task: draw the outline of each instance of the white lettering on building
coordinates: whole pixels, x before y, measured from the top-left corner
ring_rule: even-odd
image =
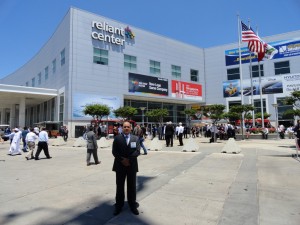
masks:
[[[104,22],[100,22],[92,21],[92,28],[94,28],[94,32],[93,30],[91,34],[91,35],[93,39],[108,42],[114,44],[123,46],[125,41],[125,31],[122,27],[118,27],[110,26],[108,23]],[[97,31],[95,31],[96,28]]]

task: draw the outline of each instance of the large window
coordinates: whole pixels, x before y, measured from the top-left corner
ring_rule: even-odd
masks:
[[[49,67],[48,66],[46,67],[44,73],[45,71],[45,80],[48,80],[49,71]]]
[[[55,58],[52,62],[52,73],[54,74],[56,71],[56,60]]]
[[[237,105],[241,105],[241,101],[229,101],[228,104],[230,110],[232,108],[230,107]]]
[[[104,65],[108,65],[108,51],[106,50],[95,48],[94,47],[93,54],[93,61],[94,63]]]
[[[139,123],[143,121],[143,114],[144,116],[144,120],[145,124],[157,124],[157,122],[155,119],[146,116],[146,112],[153,109],[167,109],[169,113],[168,117],[164,117],[163,122],[165,123],[169,121],[172,121],[173,123],[177,123],[181,122],[184,123],[186,122],[186,118],[185,114],[181,113],[185,110],[185,105],[181,105],[174,103],[157,102],[145,101],[134,100],[128,99],[124,99],[124,106],[129,106],[134,107],[138,109],[138,114],[132,117],[133,120]],[[141,107],[145,107],[145,109],[142,113]]]
[[[35,78],[32,78],[32,85],[30,86],[35,87]]]
[[[191,69],[190,72],[190,77],[191,81],[198,82],[199,80],[198,70],[195,70]]]
[[[63,49],[60,54],[61,60],[61,65],[62,67],[65,63],[65,49]]]
[[[285,100],[285,98],[277,98],[278,110],[278,120],[289,120],[293,121],[294,118],[293,115],[285,115],[284,112],[288,111],[286,110],[291,110],[293,109],[293,105],[286,105]]]
[[[232,69],[227,69],[227,80],[231,80],[240,79],[240,72],[239,68],[230,68]]]
[[[254,65],[253,67],[252,65],[252,77],[259,77],[259,71],[258,67],[259,69],[258,65]],[[264,76],[263,64],[261,65],[260,66],[260,73],[261,77]]]
[[[38,85],[41,85],[41,73],[39,73],[38,76]]]
[[[260,99],[254,99],[254,111],[255,115],[257,113],[261,113],[261,103]],[[263,111],[265,114],[266,110],[266,101],[265,99],[261,99],[263,100]]]
[[[124,54],[124,68],[130,70],[136,70],[137,66],[137,58],[134,56],[132,56]]]
[[[150,60],[150,74],[157,75],[159,75],[161,72],[160,66],[160,62],[152,60]]]
[[[283,61],[281,62],[275,62],[274,65],[275,71],[275,75],[286,74],[290,73],[290,68],[289,61]]]
[[[64,93],[62,93],[61,95],[60,93],[59,100],[60,98],[59,105],[60,103],[59,108],[59,121],[60,121],[62,122],[64,118]]]
[[[179,66],[173,65],[171,66],[172,76],[176,78],[180,78],[181,76],[181,67]]]

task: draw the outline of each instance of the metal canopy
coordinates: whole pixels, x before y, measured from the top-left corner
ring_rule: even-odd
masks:
[[[36,105],[48,100],[52,99],[52,98],[57,96],[58,92],[56,89],[51,89],[39,88],[20,86],[12,85],[0,84],[0,108],[9,108],[14,104],[19,104],[21,99],[25,98],[25,103],[27,107],[30,106]]]

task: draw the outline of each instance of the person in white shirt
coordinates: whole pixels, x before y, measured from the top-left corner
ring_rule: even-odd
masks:
[[[183,142],[182,138],[183,138],[184,127],[183,127],[181,122],[179,123],[178,132],[179,146],[183,146]]]
[[[42,150],[43,150],[45,155],[46,155],[47,159],[53,158],[49,155],[48,144],[48,132],[47,134],[46,129],[47,128],[43,127],[41,133],[40,131],[39,136],[38,140],[39,139],[37,151],[35,155],[35,160],[39,160],[39,155]]]
[[[29,151],[25,157],[28,161],[29,159],[30,156],[32,158],[30,159],[34,159],[34,155],[33,157],[35,147],[35,143],[38,138],[38,137],[34,131],[34,128],[30,128],[30,132],[28,133],[27,134],[25,138],[26,145],[28,146],[29,150]]]

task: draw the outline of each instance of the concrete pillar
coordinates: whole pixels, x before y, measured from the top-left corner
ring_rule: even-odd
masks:
[[[22,128],[25,126],[25,107],[26,105],[25,98],[21,98],[19,104],[19,127]]]
[[[1,124],[5,124],[5,108],[2,108],[1,111]]]
[[[9,123],[11,127],[11,128],[15,128],[16,124],[15,123],[15,104],[12,104],[10,108],[10,119]]]

